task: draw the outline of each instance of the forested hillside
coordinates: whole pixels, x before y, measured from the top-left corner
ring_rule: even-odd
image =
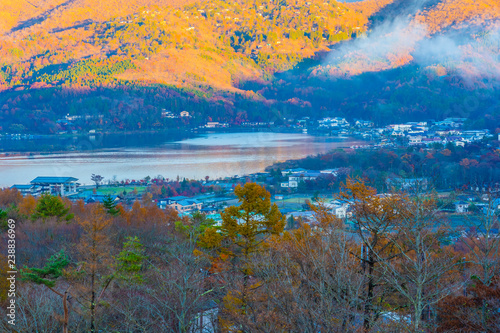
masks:
[[[389,121],[416,112],[425,117],[438,117],[438,103],[450,109],[478,83],[487,100],[494,92],[498,70],[498,24],[500,5],[492,0],[471,1],[463,0],[428,1],[386,0],[371,0],[345,4],[334,1],[310,0],[273,1],[253,0],[197,2],[191,1],[109,0],[98,2],[91,0],[29,2],[23,0],[0,3],[0,105],[0,118],[3,131],[52,133],[58,130],[57,120],[66,114],[95,116],[78,125],[78,129],[97,127],[103,130],[137,130],[192,126],[212,120],[238,124],[244,121],[270,120],[279,123],[283,117],[295,117],[303,115],[351,114],[351,104],[359,100],[360,90],[365,92],[355,111],[358,116]],[[380,112],[379,107],[363,111],[380,96],[382,87],[387,93],[396,90],[405,96],[402,106],[392,101],[383,101],[390,112]],[[428,89],[430,79],[433,93],[445,91],[445,102],[412,103],[413,89]],[[451,60],[430,52],[437,37],[452,40],[457,51]],[[188,123],[161,119],[162,109],[177,113],[186,109],[193,115]],[[487,67],[495,69],[486,71],[479,66],[463,75],[472,59],[485,51]],[[459,42],[447,36],[449,29],[458,31],[463,38]],[[380,74],[364,83],[366,72]],[[484,98],[464,115],[477,111]],[[396,68],[402,68],[400,74],[393,75]],[[383,84],[371,84],[372,79]],[[484,84],[485,75],[490,81]]]

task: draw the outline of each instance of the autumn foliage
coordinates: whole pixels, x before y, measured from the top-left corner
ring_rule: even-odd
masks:
[[[5,210],[17,220],[16,241],[23,250],[16,254],[22,277],[18,282],[20,317],[37,316],[38,321],[23,321],[24,331],[54,331],[89,332],[113,327],[121,331],[134,330],[184,332],[209,325],[225,332],[241,331],[296,332],[318,331],[330,332],[361,331],[367,332],[436,330],[442,332],[458,329],[469,331],[496,331],[498,327],[498,294],[499,241],[493,237],[499,221],[494,209],[487,214],[478,214],[473,222],[478,228],[464,231],[458,239],[439,212],[439,201],[434,193],[422,191],[380,193],[358,179],[346,178],[337,199],[349,205],[349,219],[337,219],[320,201],[310,207],[316,219],[307,223],[300,221],[285,231],[285,220],[275,205],[271,204],[269,191],[256,184],[248,183],[235,189],[240,205],[226,208],[219,224],[199,212],[183,218],[148,203],[136,201],[131,207],[117,206],[118,215],[99,204],[74,203],[68,208],[76,216],[69,220],[28,216],[26,208],[21,215],[15,206],[37,207],[40,201],[31,197],[20,198],[9,190],[0,192]]]

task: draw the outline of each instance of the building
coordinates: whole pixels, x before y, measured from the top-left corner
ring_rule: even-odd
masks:
[[[308,171],[306,172],[297,174],[293,174],[289,176],[289,181],[296,181],[298,182],[308,180],[316,180],[319,176],[323,175],[319,172],[315,171]]]
[[[332,118],[328,117],[322,119],[318,121],[319,123],[319,127],[322,128],[342,127],[346,127],[350,126],[349,122],[347,122],[345,118],[338,117]]]
[[[395,132],[407,132],[411,130],[412,129],[412,125],[410,124],[392,124],[388,126]]]
[[[205,126],[205,128],[225,128],[229,127],[229,125],[228,123],[212,122],[207,122]]]
[[[291,174],[297,174],[307,172],[307,170],[302,168],[296,168],[294,169],[286,169],[282,171],[281,172],[282,176],[285,176]]]
[[[190,117],[190,113],[187,111],[181,111],[180,113],[180,117]]]
[[[388,187],[396,190],[409,191],[426,191],[429,185],[429,182],[427,178],[406,178],[396,177],[387,179],[386,183]]]
[[[323,174],[330,174],[336,177],[337,175],[338,177],[339,169],[340,168],[335,168],[337,169],[328,169],[320,170],[320,173]]]
[[[186,199],[184,200],[176,201],[168,206],[176,210],[177,212],[182,213],[194,211],[203,209],[202,208],[203,204],[199,201],[195,199]]]
[[[374,126],[373,122],[372,121],[364,120],[356,120],[355,122],[355,126],[359,128],[369,128]]]
[[[409,135],[408,137],[410,146],[411,145],[417,145],[422,143],[422,141],[423,137],[421,135],[411,136]]]
[[[66,196],[78,193],[77,192],[77,188],[79,184],[77,183],[78,179],[73,177],[51,177],[39,176],[34,179],[29,183],[32,185],[41,187],[41,193],[48,193],[56,195]]]
[[[283,188],[297,188],[298,186],[298,182],[294,180],[295,181],[290,180],[286,182],[283,182],[279,185]]]
[[[307,172],[295,173],[296,172],[291,173],[288,177],[288,181],[287,182],[283,182],[279,185],[284,188],[297,188],[299,183],[302,181],[310,180],[315,180],[320,176],[323,174],[321,172],[313,171],[305,171]]]
[[[467,202],[463,201],[459,201],[454,203],[455,205],[455,212],[460,214],[467,213],[470,206],[471,205]]]
[[[352,212],[350,208],[350,203],[346,202],[342,202],[338,200],[333,200],[328,203],[324,203],[325,209],[326,208],[331,211],[331,213],[340,219],[343,219],[352,217]]]
[[[38,186],[30,184],[17,184],[12,186],[11,185],[11,189],[17,189],[23,196],[30,195],[35,196],[35,197],[40,195],[42,190],[40,186]]]
[[[90,203],[103,203],[108,197],[108,195],[96,194],[92,194],[85,199],[85,203],[89,204]],[[117,196],[109,196],[115,204],[120,202],[120,198]]]
[[[167,198],[165,201],[161,201],[159,205],[160,208],[165,208],[166,206],[170,207],[174,209],[180,213],[184,213],[202,209],[203,203],[198,200],[183,196],[178,196],[174,197]]]
[[[165,199],[165,203],[166,205],[170,205],[176,202],[184,200],[189,199],[189,197],[183,196],[173,196],[175,197],[170,197]]]
[[[165,110],[167,109],[162,109],[161,116],[163,118],[176,118],[176,117],[173,113],[173,112]]]

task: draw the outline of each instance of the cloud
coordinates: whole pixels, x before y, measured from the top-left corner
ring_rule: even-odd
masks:
[[[326,74],[331,77],[341,77],[358,75],[367,72],[377,72],[399,67],[410,63],[414,63],[424,67],[440,65],[445,67],[448,72],[470,79],[481,77],[491,77],[500,78],[500,24],[485,26],[478,26],[462,24],[460,29],[443,32],[430,36],[428,27],[418,23],[410,17],[430,1],[424,0],[413,1],[410,7],[398,7],[386,15],[386,20],[372,29],[367,36],[344,42],[331,52],[322,64],[321,68],[314,73]]]
[[[483,78],[500,78],[500,26],[492,26],[480,33],[473,33],[466,28],[455,33],[448,33],[427,38],[418,43],[414,52],[413,51],[414,62],[422,66],[442,65],[450,72],[468,79]]]
[[[337,50],[332,52],[326,60],[324,64],[329,69],[332,74],[349,75],[356,75],[365,72],[384,70],[400,66],[412,60],[411,54],[414,50],[417,43],[425,37],[427,33],[425,26],[412,23],[407,18],[396,18],[396,19],[382,24],[378,26],[370,33],[368,37],[361,37],[346,43]]]

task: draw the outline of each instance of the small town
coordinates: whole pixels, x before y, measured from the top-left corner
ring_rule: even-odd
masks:
[[[183,180],[172,181],[161,177],[157,178],[146,177],[140,180],[128,180],[117,182],[111,180],[105,181],[102,176],[92,175],[95,185],[81,185],[75,177],[37,177],[27,184],[16,184],[10,187],[25,196],[39,197],[44,194],[59,196],[74,202],[80,201],[86,204],[103,203],[107,200],[112,200],[114,206],[119,205],[128,210],[132,209],[136,202],[146,206],[155,205],[162,210],[169,209],[175,210],[180,218],[184,217],[192,218],[193,214],[201,213],[213,221],[216,226],[221,224],[221,214],[228,206],[236,206],[240,204],[234,192],[236,186],[248,183],[255,183],[268,189],[273,195],[271,201],[277,204],[280,211],[289,223],[287,228],[294,228],[298,222],[316,225],[315,213],[311,206],[325,207],[332,215],[350,225],[353,212],[351,207],[353,202],[339,199],[335,190],[328,192],[316,190],[313,185],[316,182],[324,182],[345,176],[343,169],[308,170],[300,168],[263,172],[242,176],[228,177],[217,180]],[[443,202],[440,213],[453,219],[456,228],[466,225],[466,216],[490,210],[500,211],[500,198],[492,200],[486,193],[500,193],[500,185],[487,188],[471,187],[462,192],[440,191],[438,196]],[[413,193],[418,190],[423,193],[430,190],[430,180],[426,178],[407,178],[396,177],[387,179],[386,186],[388,190]],[[174,192],[186,195],[170,195]],[[172,189],[178,186],[177,192]],[[380,192],[381,196],[388,195]]]
[[[492,133],[487,129],[466,129],[467,118],[449,118],[439,121],[430,120],[426,121],[408,122],[401,124],[391,124],[381,127],[376,127],[372,121],[356,119],[350,122],[343,117],[327,117],[314,120],[309,117],[304,117],[300,119],[285,119],[283,124],[277,125],[273,122],[244,122],[238,125],[218,122],[207,122],[203,125],[190,127],[192,132],[199,133],[214,131],[257,130],[295,131],[301,133],[307,133],[317,135],[326,135],[336,137],[349,137],[360,138],[369,142],[361,147],[353,147],[359,148],[401,145],[422,146],[443,145],[450,143],[454,145],[463,147],[466,143],[478,142],[484,139],[492,138],[500,133]],[[96,128],[86,131],[82,131],[82,126],[78,125],[73,122],[96,119],[100,119],[104,115],[90,116],[72,116],[68,115],[63,119],[56,120],[56,134],[50,136],[46,135],[19,133],[8,131],[0,132],[0,140],[31,140],[50,137],[73,135],[86,135],[93,136],[105,133],[102,129]],[[184,119],[189,126],[190,113],[186,110],[176,114],[170,111],[162,111],[162,117],[170,121],[174,119]]]

